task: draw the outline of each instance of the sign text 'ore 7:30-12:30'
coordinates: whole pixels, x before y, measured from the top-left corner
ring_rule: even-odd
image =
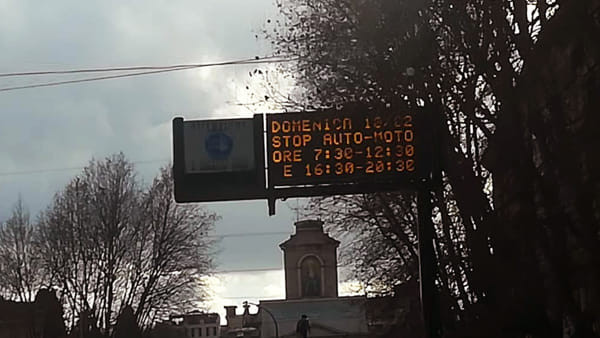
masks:
[[[267,118],[267,149],[270,185],[279,186],[345,182],[359,182],[367,177],[371,180],[375,178],[389,179],[400,176],[413,176],[417,169],[415,133],[413,126],[413,116],[409,114],[350,114],[337,116],[333,113],[320,112],[309,114],[304,113],[270,114]]]

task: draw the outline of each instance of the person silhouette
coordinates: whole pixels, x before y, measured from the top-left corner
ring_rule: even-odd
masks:
[[[296,331],[298,337],[307,338],[310,331],[310,324],[308,319],[306,315],[302,314],[301,319],[297,322]]]

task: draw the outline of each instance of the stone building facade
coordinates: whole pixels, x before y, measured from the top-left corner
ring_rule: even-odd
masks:
[[[41,289],[37,294],[33,302],[16,302],[3,299],[0,296],[0,337],[23,338],[51,337],[62,338],[66,337],[66,331],[62,316],[62,307],[58,300],[53,290]]]
[[[338,297],[337,260],[337,248],[340,243],[323,232],[323,223],[319,221],[306,220],[295,223],[296,233],[280,245],[284,255],[286,299],[296,299],[326,297],[333,298]]]
[[[340,243],[326,234],[323,228],[323,222],[315,220],[303,220],[295,223],[295,233],[287,240],[280,244],[284,258],[285,288],[286,292],[285,299],[277,300],[260,300],[258,314],[250,314],[246,306],[243,315],[236,315],[235,307],[227,306],[227,325],[222,328],[223,337],[275,337],[296,337],[296,324],[303,314],[308,317],[311,326],[310,337],[337,337],[358,338],[369,337],[366,309],[367,298],[363,296],[343,297],[338,296],[337,249]]]
[[[150,333],[150,337],[155,338],[200,338],[204,337],[209,338],[216,338],[221,336],[220,317],[218,313],[209,313],[198,311],[194,311],[184,314],[171,316],[168,321],[157,324]]]

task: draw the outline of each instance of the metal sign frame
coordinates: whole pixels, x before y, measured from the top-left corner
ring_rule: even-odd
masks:
[[[173,169],[175,181],[175,198],[178,203],[264,199],[268,202],[269,215],[275,214],[275,201],[279,199],[345,194],[371,193],[380,191],[417,190],[431,180],[433,133],[433,128],[423,128],[428,125],[432,126],[430,116],[422,109],[411,109],[414,124],[417,172],[383,176],[356,176],[357,180],[337,182],[320,179],[311,184],[306,180],[299,184],[292,182],[288,185],[284,185],[279,182],[275,182],[265,157],[271,155],[272,148],[269,142],[269,131],[265,129],[265,121],[275,116],[280,117],[288,115],[288,113],[271,114],[257,114],[251,119],[253,123],[255,167],[253,170],[237,172],[207,173],[185,173],[184,119],[180,117],[173,118],[173,144],[174,160]],[[288,116],[302,116],[309,120],[314,113],[292,113]],[[336,112],[321,111],[316,114],[330,113],[333,118]],[[393,112],[385,111],[380,115],[393,116]],[[370,116],[374,113],[366,113],[359,116]]]
[[[259,199],[266,199],[264,158],[264,151],[262,146],[254,148],[255,169],[246,171],[214,173],[186,173],[185,168],[184,119],[176,116],[173,120],[173,152],[174,156],[173,170],[175,185],[175,200],[180,203]],[[253,127],[254,141],[258,140],[260,145],[264,143],[263,122],[262,115],[256,115],[253,119]]]
[[[175,184],[175,200],[180,203],[261,199],[268,199],[269,216],[275,214],[275,201],[280,198],[336,195],[405,190],[418,191],[417,202],[418,206],[419,277],[422,312],[427,337],[436,338],[440,336],[441,322],[439,309],[439,298],[435,288],[436,260],[433,244],[435,230],[431,219],[432,209],[430,192],[433,186],[441,186],[439,160],[438,127],[430,113],[423,109],[413,110],[415,119],[417,158],[420,173],[411,179],[399,176],[381,180],[366,180],[362,182],[320,183],[299,186],[295,185],[285,186],[273,184],[265,159],[265,154],[270,149],[265,143],[267,132],[264,127],[265,115],[257,114],[253,118],[255,169],[239,172],[191,174],[185,172],[184,120],[180,117],[173,119],[173,146],[174,158],[173,169]]]

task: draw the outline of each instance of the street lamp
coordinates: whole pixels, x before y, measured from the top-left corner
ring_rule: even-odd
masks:
[[[262,306],[262,308],[260,304],[253,303],[246,301],[243,302],[244,306],[248,305],[248,304],[257,306],[260,309],[262,309],[269,314],[273,321],[275,326],[275,334],[276,338],[279,338],[278,329],[278,324],[274,316],[266,307]]]

